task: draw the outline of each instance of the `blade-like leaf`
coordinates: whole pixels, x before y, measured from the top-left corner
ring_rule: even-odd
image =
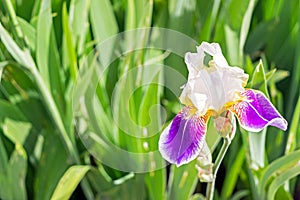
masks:
[[[0,22],[0,38],[6,48],[13,57],[17,62],[25,67],[30,68],[35,67],[35,64],[32,58],[28,49],[22,50],[20,48],[9,34],[2,25]]]
[[[24,39],[29,48],[34,52],[35,52],[36,48],[36,29],[30,24],[25,20],[23,18],[17,17],[18,21],[23,33],[24,33]]]
[[[117,33],[118,29],[117,23],[113,12],[113,8],[109,0],[104,0],[100,1],[96,0],[91,0],[91,7],[90,11],[91,19],[91,23],[94,35],[95,35],[96,42],[99,43],[110,37]],[[101,22],[103,23],[98,23]]]
[[[266,191],[268,191],[267,186],[268,186],[268,182],[273,176],[277,176],[279,174],[283,172],[289,171],[289,170],[292,166],[296,166],[299,160],[300,154],[300,150],[297,150],[283,157],[279,158],[268,165],[264,170],[261,176],[260,180],[258,184],[258,193],[262,198]]]
[[[227,174],[225,175],[225,179],[223,184],[221,196],[222,199],[228,199],[232,194],[237,183],[238,176],[242,168],[242,165],[245,159],[245,149],[243,148],[241,148],[236,156],[235,160],[234,158],[234,162],[231,166],[230,164],[230,169],[229,169]]]
[[[3,130],[4,134],[13,142],[16,144],[18,144],[23,145],[28,135],[31,128],[31,124],[27,122],[25,122],[15,121],[8,118],[4,121]]]
[[[63,14],[62,12],[63,18],[62,16],[63,24],[64,35],[66,42],[66,46],[68,57],[68,58],[70,65],[70,73],[73,80],[74,81],[75,81],[77,77],[77,73],[78,69],[77,64],[76,54],[74,46],[74,41],[72,33],[70,27],[68,19],[68,15],[66,5],[66,3],[64,3],[63,8]]]
[[[37,166],[35,178],[34,189],[34,198],[43,200],[50,199],[51,195],[53,192],[56,186],[63,174],[71,163],[68,159],[68,155],[58,135],[53,128],[45,128],[44,131],[44,135],[43,139],[44,139],[43,147],[41,153],[41,157]]]
[[[25,183],[26,176],[27,170],[27,156],[25,151],[21,145],[17,144],[16,143],[14,152],[13,152],[9,161],[9,176],[8,176],[10,180],[10,190],[12,191],[13,197],[12,199],[22,199],[26,200],[27,199],[27,195]]]
[[[9,172],[8,157],[7,152],[2,141],[2,139],[0,136],[0,175],[1,173],[0,180],[0,198],[3,199],[12,199],[12,193],[10,189],[10,184],[7,184],[7,177],[9,176]]]
[[[88,25],[88,17],[90,6],[90,0],[72,0],[70,4],[69,19],[69,21],[72,25],[72,31],[74,38],[73,36],[75,46],[77,47],[77,51],[79,55],[83,52],[86,44],[85,43],[86,34],[88,30],[89,26]]]
[[[300,174],[300,166],[298,163],[296,166],[292,167],[283,173],[282,173],[275,178],[275,180],[273,180],[269,187],[268,192],[267,198],[270,200],[273,200],[275,196],[276,192],[279,188],[281,186],[288,180]]]
[[[64,174],[57,185],[53,194],[51,198],[51,200],[69,199],[71,195],[81,180],[85,175],[90,168],[90,166],[78,165],[74,165],[76,166],[71,166]]]
[[[188,164],[180,167],[178,168],[174,165],[171,166],[170,177],[168,188],[168,192],[167,199],[172,200],[178,200],[187,199],[192,195],[195,188],[198,180],[198,175],[197,177],[198,172],[195,167],[196,161],[194,160]]]
[[[300,98],[299,96],[298,101],[296,107],[294,110],[294,113],[290,127],[289,133],[287,141],[286,149],[285,150],[285,154],[291,153],[291,152],[295,150],[295,148],[299,146],[300,144],[298,141],[299,141],[300,137],[299,129],[300,111]],[[298,134],[297,132],[298,130]]]
[[[36,59],[39,70],[42,77],[49,89],[50,87],[50,79],[48,63],[49,48],[50,38],[50,34],[52,25],[51,6],[51,2],[46,0],[42,0],[40,7],[39,15],[37,21],[37,35],[36,40],[37,38],[36,45]]]

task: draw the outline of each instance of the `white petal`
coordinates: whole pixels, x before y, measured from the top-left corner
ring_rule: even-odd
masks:
[[[204,66],[203,67],[204,52],[195,53],[191,53],[189,52],[185,54],[185,62],[187,65],[189,73],[189,79],[195,77],[199,70],[201,70]]]
[[[202,42],[200,46],[197,49],[198,53],[199,51],[203,51],[207,53],[212,56],[213,56],[213,59],[217,66],[218,67],[224,67],[228,66],[228,64],[222,53],[221,49],[218,43],[211,43],[211,44],[206,42]]]
[[[221,54],[222,54],[221,48],[220,47],[218,43],[212,43],[202,42],[200,46],[198,48],[197,46],[197,51],[200,52],[200,51],[204,51],[209,54],[209,55],[214,56]]]
[[[243,91],[248,79],[248,75],[240,68],[229,66],[221,51],[219,44],[215,43],[210,44],[204,41],[197,49],[197,53],[187,53],[185,59],[187,65],[189,70],[189,74],[188,81],[180,97],[181,102],[186,105],[191,105],[191,104],[197,108],[199,114],[205,114],[209,110],[221,111],[227,103],[236,101],[239,93]],[[205,53],[210,55],[214,58],[208,63],[209,67],[204,65],[204,57]]]

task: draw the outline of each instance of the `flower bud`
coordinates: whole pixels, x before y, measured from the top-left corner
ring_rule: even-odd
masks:
[[[214,178],[213,175],[213,168],[212,157],[209,149],[205,141],[198,157],[197,158],[197,162],[196,166],[195,166],[198,172],[198,176],[201,182],[212,182]]]
[[[219,116],[216,118],[214,118],[214,124],[216,129],[220,135],[220,136],[224,138],[228,137],[231,141],[232,140],[235,134],[236,130],[236,121],[234,116],[232,112],[226,111],[225,116]]]

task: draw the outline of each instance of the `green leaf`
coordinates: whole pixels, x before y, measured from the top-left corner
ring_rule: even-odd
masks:
[[[271,72],[266,73],[266,76],[267,82],[270,78],[270,82],[278,83],[279,82],[286,78],[290,75],[289,71],[284,70],[280,70],[274,69],[270,71]]]
[[[3,68],[4,70],[5,67],[6,66],[10,63],[7,61],[2,61],[4,62],[0,62],[0,83],[2,79]]]
[[[49,127],[44,129],[44,142],[41,154],[41,157],[37,166],[34,185],[34,198],[44,200],[49,199],[61,177],[71,163],[71,161],[68,157],[68,155],[55,129]]]
[[[9,172],[8,157],[7,152],[2,141],[2,138],[0,134],[0,175],[1,173],[0,180],[0,198],[5,199],[12,199],[12,193],[10,189],[10,184],[8,184],[7,179],[8,176],[9,178]]]
[[[299,96],[298,100],[293,116],[292,121],[290,124],[289,134],[288,137],[285,152],[285,154],[291,153],[293,151],[300,145],[300,143],[298,142],[300,138],[300,134],[298,130],[299,126],[300,114],[300,98]]]
[[[117,22],[114,15],[113,8],[109,0],[104,0],[100,1],[96,0],[91,0],[91,10],[90,8],[91,21],[92,29],[97,43],[103,42],[106,39],[116,34],[118,30]]]
[[[229,165],[228,173],[226,173],[224,183],[223,181],[223,185],[221,195],[221,199],[228,199],[231,197],[235,187],[237,183],[237,181],[239,174],[242,169],[242,166],[244,162],[245,158],[245,149],[242,147],[241,147],[236,156],[232,165]]]
[[[152,151],[157,150],[157,146],[159,137],[157,133],[159,132],[162,126],[161,122],[162,121],[162,110],[160,106],[160,99],[162,91],[161,85],[162,79],[162,68],[155,63],[153,66],[146,66],[141,68],[143,72],[141,81],[141,85],[147,85],[143,89],[142,94],[143,96],[141,100],[138,117],[139,124],[144,128],[144,136],[149,135],[141,141],[143,147],[138,151],[143,151],[149,153]],[[166,187],[166,169],[152,170],[150,165],[150,170],[145,176],[145,181],[150,199],[165,199],[166,197],[165,191]],[[152,56],[162,55],[160,51],[147,51],[147,55]],[[150,155],[150,159],[154,160],[149,163],[162,162],[158,165],[163,166],[165,161],[161,159],[160,161],[156,161]],[[144,144],[147,144],[146,148],[145,148]]]
[[[188,164],[184,165],[180,167],[177,167],[174,165],[171,166],[170,176],[169,180],[168,191],[167,199],[172,200],[178,200],[187,199],[192,195],[198,181],[198,175],[197,177],[198,172],[195,167],[196,161],[196,159]]]
[[[158,131],[159,130],[157,129],[161,127],[160,120],[161,122],[160,115],[160,107],[154,108],[153,107],[158,105],[160,96],[159,89],[159,85],[158,87],[159,82],[160,72],[158,72],[154,77],[152,81],[146,84],[151,84],[149,85],[148,85],[143,98],[140,106],[138,118],[139,120],[139,124],[144,127],[147,127],[149,132],[152,134],[156,134],[155,133],[154,131]],[[148,73],[147,66],[145,70],[144,70],[147,75],[147,76],[152,73]],[[150,117],[150,111],[153,111]],[[151,109],[155,109],[156,110],[151,110]],[[145,79],[142,80],[145,81]]]
[[[188,200],[205,200],[206,198],[201,194],[195,194]]]
[[[170,0],[168,3],[168,22],[167,24],[168,28],[175,30],[193,37],[193,34],[194,24],[192,23],[195,11],[196,11],[197,5],[197,1],[193,0],[184,1],[182,0]]]
[[[284,172],[288,172],[292,167],[298,166],[297,164],[299,160],[300,154],[300,149],[289,154],[277,159],[268,165],[263,171],[261,175],[260,181],[258,183],[258,187],[257,185],[258,190],[258,194],[262,197],[264,197],[266,191],[268,191],[268,189],[267,187],[270,179],[275,176],[275,177]],[[286,178],[285,182],[287,180]]]
[[[297,96],[299,99],[300,89],[300,75],[299,77],[300,71],[300,57],[298,56],[300,53],[300,32],[299,28],[300,20],[300,13],[298,10],[298,15],[297,26],[298,28],[296,33],[295,36],[297,38],[295,46],[295,55],[293,63],[294,66],[291,73],[292,77],[290,87],[297,88],[299,89],[291,89],[289,95],[288,100],[286,104],[288,106],[287,113],[290,114],[294,108],[293,102],[298,101],[296,100]],[[300,3],[299,2],[297,6],[299,7]]]
[[[53,194],[51,198],[51,200],[69,199],[74,191],[81,180],[85,175],[90,168],[90,166],[78,165],[74,165],[76,166],[71,166],[64,174],[57,185]]]
[[[244,46],[249,30],[251,20],[254,7],[255,7],[256,1],[254,0],[241,1],[237,0],[232,0],[230,1],[225,1],[224,4],[226,6],[222,6],[220,12],[216,26],[215,36],[214,37],[214,41],[217,41],[221,43],[221,46],[226,44],[226,52],[224,48],[224,54],[228,56],[229,63],[232,65],[237,65],[241,66],[243,63],[243,50]]]
[[[44,121],[49,119],[47,114],[45,114],[45,110],[39,98],[39,96],[32,81],[28,75],[25,70],[14,63],[10,63],[4,70],[4,74],[3,79],[0,86],[2,92],[4,93],[5,97],[9,101],[2,101],[0,107],[4,110],[0,114],[0,118],[11,118],[12,120],[25,122],[29,121],[32,123],[32,127],[37,130],[40,130]]]
[[[69,11],[69,21],[72,25],[71,29],[73,34],[74,43],[77,48],[77,51],[79,55],[83,53],[86,44],[85,43],[86,35],[88,31],[89,26],[88,25],[88,21],[90,5],[90,0],[72,0],[70,4]]]
[[[209,135],[209,137],[206,137],[206,141],[209,148],[211,152],[212,153],[213,153],[215,149],[219,143],[219,142],[221,138],[220,134],[216,131],[213,120],[211,119],[210,118],[207,126],[208,128],[207,127],[207,132]]]
[[[95,190],[96,192],[101,193],[106,193],[106,191],[113,190],[117,190],[118,187],[117,186],[113,184],[111,177],[109,177],[101,165],[100,170],[98,167],[98,169],[93,167],[88,171],[86,175],[91,185]],[[102,170],[104,170],[105,174],[101,173]]]
[[[237,192],[229,199],[234,200],[238,200],[246,198],[249,194],[250,192],[247,190],[242,190]]]
[[[281,186],[288,180],[300,174],[300,166],[298,163],[296,166],[292,167],[286,171],[277,176],[272,182],[269,187],[267,197],[269,200],[273,200],[275,196],[276,192],[280,187]]]
[[[68,57],[68,58],[70,65],[70,73],[73,80],[74,81],[76,80],[77,76],[78,67],[77,64],[76,54],[74,46],[74,41],[72,33],[70,27],[68,19],[68,15],[66,5],[66,3],[63,4],[62,19],[64,21],[62,21],[64,33],[64,37],[66,41],[66,46]]]
[[[3,129],[4,134],[13,142],[16,144],[18,144],[23,145],[29,133],[31,128],[31,124],[27,122],[15,121],[11,119],[7,118],[4,122]]]
[[[277,191],[275,196],[274,199],[279,200],[283,200],[281,199],[288,200],[293,200],[292,194],[284,189],[284,186],[281,186]]]
[[[24,33],[24,39],[29,48],[34,52],[35,52],[36,48],[36,30],[32,25],[22,18],[18,17],[18,21],[23,33]]]
[[[199,37],[198,41],[211,41],[213,34],[213,29],[214,29],[217,17],[221,3],[221,0],[217,0],[210,2],[208,2],[204,0],[205,1],[197,1],[197,5],[198,4],[200,5],[196,7],[196,9],[200,10],[196,12],[199,13],[200,16],[199,22],[203,23],[202,27],[201,25],[201,30],[199,33]]]
[[[230,26],[226,24],[224,27],[224,32],[226,44],[228,54],[227,52],[227,58],[230,62],[233,65],[241,65],[238,63],[242,62],[240,60],[241,56],[239,50],[238,32],[234,31]]]
[[[50,79],[48,63],[49,59],[49,52],[50,34],[52,25],[51,6],[51,2],[46,0],[42,0],[40,7],[40,9],[37,21],[37,25],[36,34],[37,32],[36,41],[36,61],[41,75],[48,88],[50,88]]]
[[[293,0],[289,4],[283,3],[278,15],[277,14],[275,20],[278,20],[278,24],[268,37],[268,42],[265,48],[266,55],[274,62],[279,66],[284,66],[289,63],[291,63],[290,61],[297,58],[293,56],[296,50],[295,45],[297,41],[299,34],[299,30],[298,32],[299,26],[298,22],[299,12],[299,1]]]
[[[16,144],[14,149],[9,160],[0,136],[0,175],[1,173],[0,180],[0,199],[22,199],[27,200],[27,193],[25,183],[27,168],[27,157],[26,153],[24,149],[20,144]]]
[[[8,51],[17,62],[25,67],[30,68],[35,67],[35,64],[32,58],[28,49],[22,50],[20,48],[9,34],[2,25],[0,22],[0,38],[3,43]]]
[[[262,60],[260,60],[253,73],[251,82],[250,83],[250,87],[254,89],[255,89],[262,91],[268,98],[269,94],[268,96],[267,86],[266,77],[263,65]]]
[[[131,200],[146,199],[146,194],[144,182],[144,174],[135,174],[134,178],[131,179],[126,182],[126,184],[122,184],[121,186],[121,190],[119,194],[121,196],[126,200]]]
[[[151,22],[153,6],[153,0],[129,0],[126,9],[126,13],[125,30],[132,30],[138,28],[150,27],[151,26]],[[137,39],[133,37],[135,36],[133,35],[130,36],[134,36],[129,39],[129,42],[135,42],[130,39]],[[146,37],[143,35],[136,35],[136,37],[141,37],[139,36]]]
[[[16,12],[15,13],[16,8],[14,8],[13,2],[8,0],[4,0],[6,1],[2,1],[2,5],[6,10],[6,12],[12,25],[11,28],[11,32],[15,37],[15,39],[16,43],[22,47],[24,46],[24,40],[23,36],[24,36],[20,27],[18,23]]]
[[[268,21],[263,21],[259,23],[256,27],[252,29],[252,31],[249,35],[246,42],[245,47],[245,52],[253,56],[265,45],[268,41],[270,37],[276,29],[278,24],[278,18],[273,19]]]
[[[25,183],[27,168],[27,156],[25,151],[21,145],[20,144],[16,144],[15,146],[15,150],[13,152],[9,161],[9,167],[10,173],[9,177],[11,186],[10,186],[13,196],[12,200],[13,199],[22,199],[26,200],[27,199],[27,195]]]
[[[104,45],[97,46],[101,48],[96,49],[100,52],[99,57],[102,65],[106,65],[108,60],[109,62],[112,55],[112,53],[116,50],[114,49],[115,39],[115,38],[111,37],[118,33],[118,26],[113,10],[113,8],[110,1],[108,0],[104,0],[100,1],[96,0],[91,0],[90,12],[90,16],[92,32],[96,44],[100,44],[106,40],[106,39],[111,38],[105,42],[109,44],[104,47],[102,46]],[[105,83],[106,79],[106,77],[104,77],[100,80]],[[103,66],[106,67],[108,66]]]
[[[64,114],[65,108],[65,95],[64,93],[66,89],[65,88],[64,81],[66,77],[64,75],[63,71],[61,70],[62,68],[62,64],[61,64],[59,52],[56,41],[54,29],[52,27],[50,35],[49,54],[49,62],[48,66],[49,71],[50,81],[51,92],[54,99],[62,115]]]
[[[239,48],[240,55],[242,56],[245,44],[248,34],[250,26],[252,16],[254,8],[256,4],[257,0],[249,0],[249,2],[246,10],[243,17],[242,24],[240,30]]]
[[[25,121],[26,118],[24,116],[20,110],[13,104],[9,103],[9,102],[2,99],[0,99],[0,111],[1,109],[0,115],[0,119],[1,121],[5,119],[5,118],[9,118],[15,121]]]
[[[148,172],[145,177],[145,183],[147,186],[148,192],[150,199],[154,200],[159,199],[166,199],[166,195],[165,191],[166,187],[166,169],[161,169],[150,172]]]

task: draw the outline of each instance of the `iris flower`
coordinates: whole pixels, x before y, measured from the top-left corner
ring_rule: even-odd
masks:
[[[185,60],[189,73],[187,83],[184,85],[182,93],[179,99],[185,106],[175,117],[169,125],[165,128],[160,137],[159,144],[159,149],[164,159],[178,166],[185,164],[193,160],[199,155],[204,144],[207,125],[209,118],[219,119],[226,115],[233,113],[237,118],[241,127],[248,131],[254,132],[258,132],[270,125],[284,130],[288,129],[286,121],[262,92],[256,90],[245,88],[249,76],[240,68],[229,66],[221,51],[219,44],[203,42],[197,49],[197,53],[192,53],[188,52],[185,56]],[[223,120],[215,120],[217,122]]]

